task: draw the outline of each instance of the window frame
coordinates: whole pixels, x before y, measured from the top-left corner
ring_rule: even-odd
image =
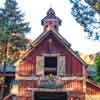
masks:
[[[56,53],[52,54],[45,53],[41,55],[44,57],[44,61],[46,56],[47,57],[56,57],[57,58],[57,62],[56,71],[56,75],[58,75],[58,71],[57,70],[59,65],[58,60],[58,59],[60,55],[61,54]],[[44,65],[44,76],[45,74],[45,64]],[[47,68],[47,70],[49,69],[51,68]],[[46,61],[43,62],[44,64],[45,62]],[[53,68],[50,69],[53,70]],[[55,76],[55,75],[54,74],[54,76]]]

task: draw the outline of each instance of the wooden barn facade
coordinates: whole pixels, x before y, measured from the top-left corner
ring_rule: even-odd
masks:
[[[47,12],[47,16],[42,19],[41,23],[43,26],[43,32],[32,44],[32,45],[26,53],[22,59],[21,58],[18,64],[17,63],[16,72],[16,80],[19,80],[19,82],[16,86],[16,90],[11,94],[16,95],[16,100],[100,100],[100,88],[98,85],[87,79],[86,68],[86,63],[80,58],[78,54],[71,49],[71,46],[69,42],[62,37],[59,33],[59,25],[60,27],[62,21],[56,16],[54,11],[51,7]],[[12,95],[11,97],[10,95],[9,100],[14,100],[15,100]],[[90,99],[95,97],[92,96],[94,96],[99,97],[96,99]],[[7,98],[4,100],[8,100]]]

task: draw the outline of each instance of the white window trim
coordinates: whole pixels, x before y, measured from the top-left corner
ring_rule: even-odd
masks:
[[[55,76],[59,76],[59,72],[58,67],[60,66],[59,57],[64,55],[61,55],[58,53],[50,53],[52,54],[48,53],[44,53],[40,55],[44,58],[47,57],[57,57],[57,75]],[[44,67],[43,65],[43,69],[44,71]],[[45,74],[42,75],[45,76]],[[44,61],[43,64],[44,66]],[[64,56],[64,57],[65,57],[66,56]],[[64,61],[64,63],[65,63],[65,62]]]
[[[56,56],[57,57],[61,55],[58,53],[50,53],[52,54],[48,53],[44,53],[41,55],[45,57],[49,57],[52,56],[50,57],[54,56],[55,57]]]

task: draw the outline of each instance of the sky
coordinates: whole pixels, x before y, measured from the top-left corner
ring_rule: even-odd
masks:
[[[18,6],[20,9],[25,15],[25,21],[29,21],[30,23],[31,28],[31,32],[26,35],[28,39],[29,38],[33,40],[35,40],[37,36],[38,37],[43,31],[43,27],[41,25],[41,19],[43,19],[46,15],[47,12],[50,7],[52,7],[55,11],[56,15],[62,20],[62,24],[59,28],[59,33],[70,43],[71,43],[73,50],[80,51],[78,52],[83,52],[87,54],[91,53],[95,53],[99,51],[100,51],[100,43],[99,41],[95,41],[87,39],[87,34],[89,34],[83,31],[83,27],[82,27],[76,22],[71,14],[71,10],[72,4],[68,1],[70,0],[17,0],[18,4]],[[0,6],[2,6],[5,1],[6,0],[0,0]]]

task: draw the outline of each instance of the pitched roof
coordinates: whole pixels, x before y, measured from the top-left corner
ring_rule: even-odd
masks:
[[[54,34],[56,38],[60,41],[62,45],[64,45],[65,48],[74,56],[83,64],[86,66],[88,65],[80,58],[80,56],[75,53],[76,52],[72,50],[71,45],[68,41],[57,32],[51,29],[47,31],[42,33],[43,34],[39,34],[41,35],[36,38],[38,39],[35,39],[32,43],[32,48],[29,48],[26,52],[26,53],[22,58],[21,60],[20,58],[20,61],[29,55],[36,46],[37,46],[49,35],[50,31]]]
[[[99,88],[100,88],[100,84],[98,84],[92,80],[88,79],[85,81],[87,82]]]

